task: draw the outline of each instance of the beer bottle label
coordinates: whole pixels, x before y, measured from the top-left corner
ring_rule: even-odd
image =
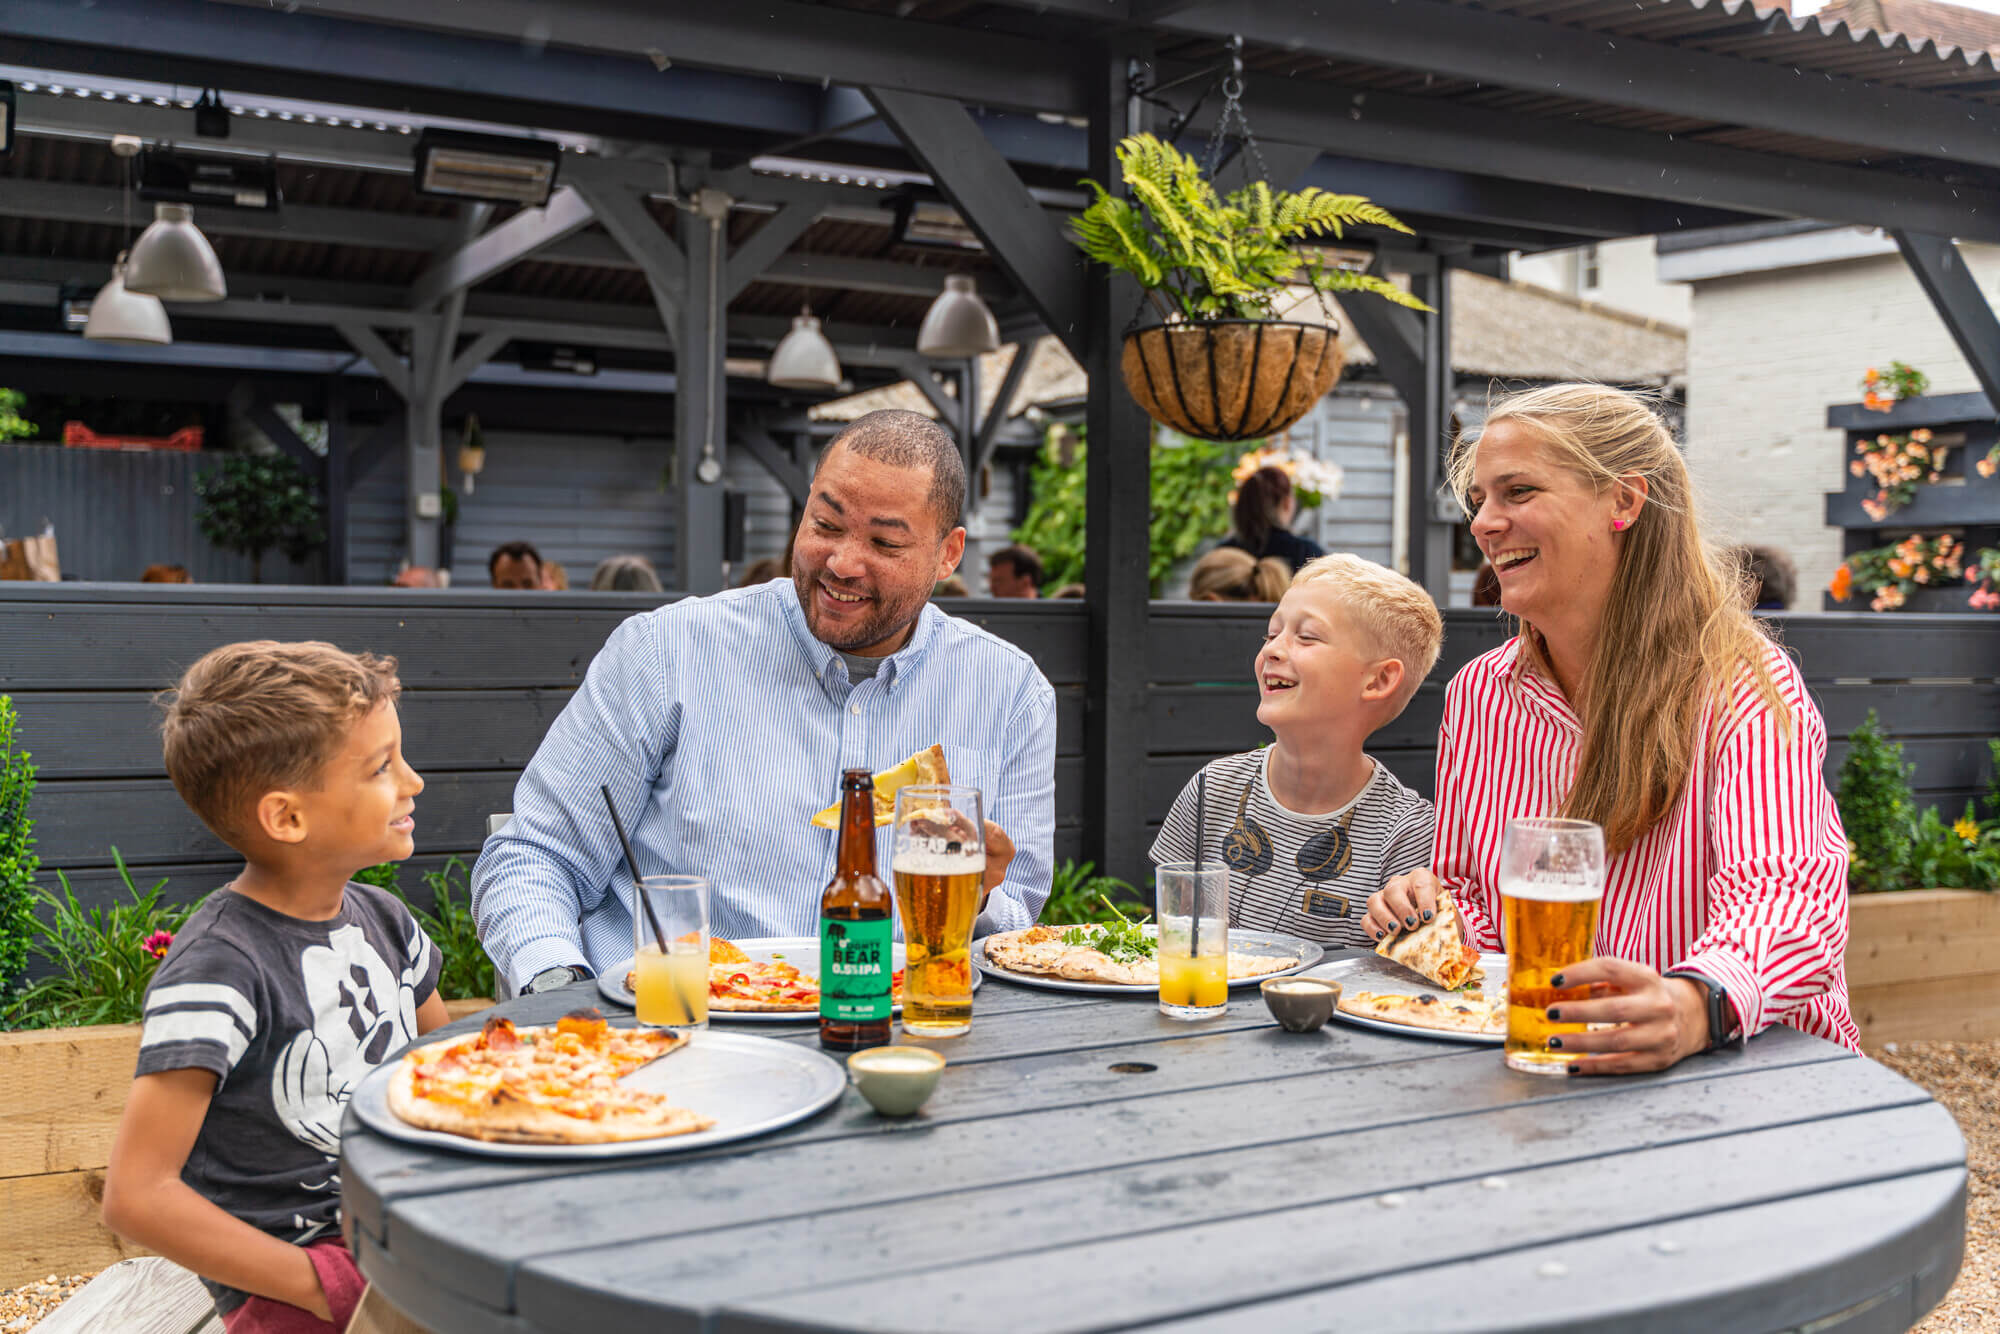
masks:
[[[820,925],[820,1011],[822,1018],[844,1023],[861,1023],[889,1019],[892,1010],[893,922],[887,918],[862,921],[822,918]]]

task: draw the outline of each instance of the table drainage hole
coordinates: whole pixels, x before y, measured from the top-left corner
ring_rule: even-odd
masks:
[[[1154,1064],[1141,1062],[1119,1062],[1108,1067],[1111,1072],[1122,1074],[1131,1074],[1148,1073],[1156,1071],[1158,1067]]]

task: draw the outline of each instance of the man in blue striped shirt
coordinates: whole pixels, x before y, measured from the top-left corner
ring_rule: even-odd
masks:
[[[482,941],[509,987],[540,991],[611,967],[633,954],[632,881],[598,789],[608,783],[644,874],[700,874],[711,880],[713,933],[735,939],[816,934],[820,896],[833,871],[837,834],[808,824],[813,813],[836,800],[843,768],[884,769],[934,742],[942,746],[953,782],[981,789],[989,822],[989,862],[979,932],[1029,926],[1051,890],[1056,726],[1053,690],[1027,653],[929,604],[931,586],[954,570],[963,552],[964,467],[952,438],[921,414],[881,410],[854,421],[823,452],[794,547],[792,578],[676,603],[629,619],[613,633],[517,784],[511,825],[488,841],[473,874],[473,907]],[[889,868],[888,830],[882,830],[877,864]]]

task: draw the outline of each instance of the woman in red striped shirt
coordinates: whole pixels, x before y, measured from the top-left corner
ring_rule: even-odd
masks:
[[[1836,807],[1823,779],[1826,729],[1797,669],[1748,613],[1740,571],[1701,539],[1688,472],[1669,432],[1641,397],[1601,386],[1572,384],[1527,391],[1497,404],[1477,441],[1453,458],[1452,485],[1472,516],[1472,533],[1500,579],[1502,606],[1521,623],[1518,637],[1461,669],[1447,689],[1437,766],[1437,832],[1432,868],[1393,879],[1370,901],[1368,930],[1377,937],[1431,918],[1439,887],[1450,887],[1474,946],[1500,950],[1498,865],[1508,819],[1559,814],[1603,826],[1609,860],[1595,957],[1560,975],[1564,986],[1592,986],[1591,999],[1551,1008],[1550,1019],[1619,1025],[1550,1040],[1580,1055],[1572,1073],[1649,1072],[1780,1022],[1858,1050],[1845,981],[1847,847]]]

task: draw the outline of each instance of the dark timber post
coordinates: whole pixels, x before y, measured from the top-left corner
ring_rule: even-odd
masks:
[[[1084,366],[1088,375],[1085,580],[1090,623],[1085,751],[1085,854],[1103,872],[1143,885],[1147,846],[1143,778],[1146,755],[1151,424],[1124,389],[1120,367],[1123,332],[1139,297],[1130,279],[1093,265],[1086,280]],[[1142,53],[1130,45],[1110,45],[1088,67],[1089,177],[1109,185],[1120,178],[1113,150],[1121,139],[1144,128],[1142,106],[1130,94],[1130,76]]]
[[[721,295],[727,243],[724,232],[730,201],[719,192],[705,189],[697,194],[697,208],[679,216],[688,279],[682,330],[676,346],[676,585],[692,594],[714,593],[725,586],[722,555],[724,548],[722,467],[726,432],[726,386],[724,378],[725,304]]]
[[[327,379],[325,407],[327,432],[324,487],[328,538],[325,549],[327,564],[326,582],[343,586],[348,583],[349,465],[350,436],[346,390],[338,376]]]

